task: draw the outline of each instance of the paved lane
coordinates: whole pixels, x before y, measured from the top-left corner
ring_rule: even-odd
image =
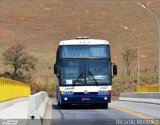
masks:
[[[134,102],[124,101],[112,101],[112,102],[111,104],[116,106],[120,106],[120,107],[129,109],[134,111],[139,112],[148,116],[152,117],[156,119],[160,119],[160,105],[153,104],[143,103]]]
[[[73,106],[67,109],[59,109],[57,105],[57,103],[55,99],[54,98],[51,102],[52,105],[51,110],[52,110],[51,114],[52,116],[51,125],[114,125],[119,122],[119,125],[121,121],[120,119],[130,120],[133,119],[135,120],[140,119],[140,118],[122,111],[112,108],[107,109],[103,109],[99,107],[83,106]],[[125,122],[124,120],[123,122]]]

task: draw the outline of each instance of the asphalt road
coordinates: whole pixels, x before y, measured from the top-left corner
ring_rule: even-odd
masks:
[[[122,101],[112,101],[111,105],[112,104],[113,105],[120,106],[120,107],[129,109],[143,114],[147,116],[149,116],[155,119],[160,119],[160,105],[155,104],[141,103],[136,102]]]
[[[144,125],[141,122],[142,118],[124,111],[119,110],[115,108],[109,107],[108,109],[104,109],[100,107],[82,106],[73,106],[66,109],[59,109],[57,105],[57,103],[55,99],[51,99],[46,112],[48,116],[45,117],[49,118],[50,116],[51,121],[48,123],[51,125],[113,125],[135,124],[133,125],[138,124]]]

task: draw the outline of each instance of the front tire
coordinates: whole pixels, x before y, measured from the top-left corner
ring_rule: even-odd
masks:
[[[58,107],[60,107],[60,102],[58,100]]]
[[[63,109],[69,108],[71,105],[69,104],[60,104],[60,108]]]
[[[65,105],[64,104],[60,104],[60,109],[64,109],[65,107]]]
[[[103,106],[101,106],[105,109],[108,109],[108,102],[107,104],[103,104]]]

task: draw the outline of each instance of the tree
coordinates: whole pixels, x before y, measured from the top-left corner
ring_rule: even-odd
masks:
[[[135,47],[130,46],[128,45],[129,46],[125,46],[124,45],[123,50],[122,56],[126,66],[126,72],[127,78],[130,74],[130,69],[131,65],[135,60],[137,57],[137,48]]]
[[[23,75],[24,73],[29,72],[33,70],[35,70],[35,68],[37,60],[35,57],[26,52],[26,47],[25,47],[21,44],[17,44],[13,46],[12,46],[9,48],[3,53],[4,61],[5,64],[11,66],[13,70],[12,77],[14,79],[16,79]]]

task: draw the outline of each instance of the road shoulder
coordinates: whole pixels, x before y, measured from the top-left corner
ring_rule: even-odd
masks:
[[[138,113],[136,114],[141,114],[151,118],[160,119],[159,113],[160,105],[153,104],[143,103],[134,102],[124,101],[112,101],[111,105],[109,106],[111,107],[115,107],[113,108],[117,107],[118,110],[118,108],[121,109],[121,108],[131,111]]]

